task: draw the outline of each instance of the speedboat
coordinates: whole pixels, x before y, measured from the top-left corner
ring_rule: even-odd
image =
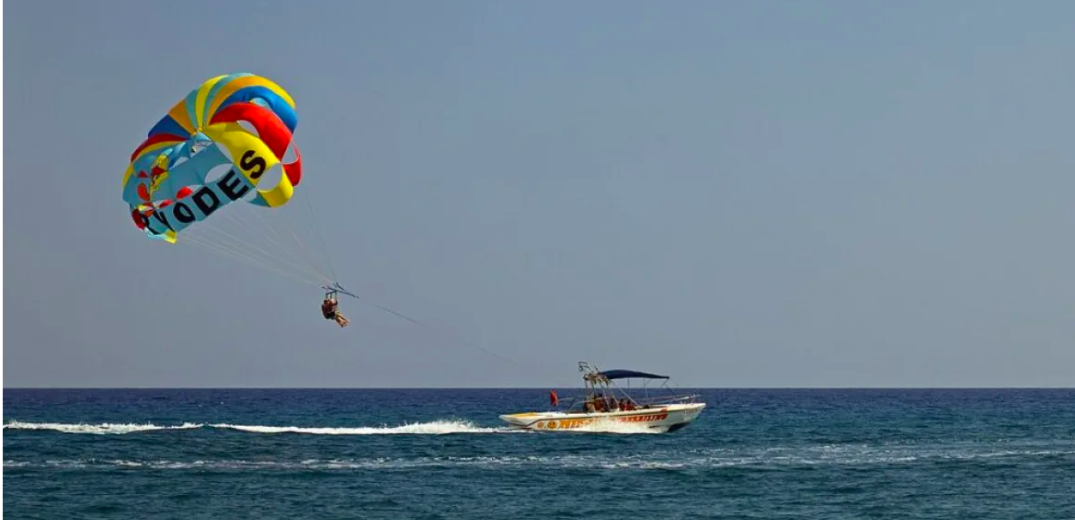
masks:
[[[677,396],[668,386],[669,376],[622,369],[601,371],[585,362],[579,362],[579,371],[583,373],[585,388],[583,395],[576,397],[565,407],[561,408],[555,391],[550,391],[550,403],[553,409],[541,412],[530,412],[501,415],[500,418],[514,428],[544,431],[567,431],[599,428],[603,425],[627,425],[660,432],[671,432],[681,429],[696,419],[707,404],[697,401],[698,395]],[[641,397],[628,396],[627,390],[614,384],[612,381],[640,379],[644,382]],[[662,395],[651,397],[647,384],[653,380],[661,380]]]

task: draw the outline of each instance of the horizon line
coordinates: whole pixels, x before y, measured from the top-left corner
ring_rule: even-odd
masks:
[[[178,386],[174,387],[160,386],[119,386],[115,387],[81,386],[18,386],[14,387],[3,387],[3,391],[12,390],[515,390],[582,389],[582,387],[539,386],[511,387],[487,386],[399,387],[377,386],[368,387],[332,386],[321,387],[309,386]],[[834,386],[828,387],[816,386],[789,386],[785,387],[769,386],[689,387],[671,387],[671,390],[1075,390],[1075,386]],[[638,390],[646,389],[655,390],[665,388],[660,386],[646,387],[629,387]]]

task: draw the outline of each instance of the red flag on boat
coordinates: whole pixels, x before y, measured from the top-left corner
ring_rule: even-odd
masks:
[[[558,405],[558,397],[555,391],[551,390],[549,394],[550,402],[553,407],[559,406]]]

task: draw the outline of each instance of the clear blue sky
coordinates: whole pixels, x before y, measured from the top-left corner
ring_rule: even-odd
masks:
[[[575,386],[575,361],[669,373],[690,386],[1075,386],[1075,167],[1072,2],[819,1],[815,2],[599,1],[574,2],[418,1],[51,2],[10,0],[4,12],[5,191],[4,386]],[[375,301],[446,329],[524,366],[515,366],[357,302],[343,302],[352,326],[341,330],[319,316],[320,290],[207,253],[148,240],[130,222],[119,184],[130,153],[171,105],[208,77],[238,71],[265,74],[296,97],[307,194],[329,234],[332,259],[341,282]]]

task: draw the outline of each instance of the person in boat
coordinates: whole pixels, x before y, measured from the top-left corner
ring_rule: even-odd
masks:
[[[603,396],[596,396],[594,403],[595,407],[595,411],[599,413],[603,413],[608,411],[607,402]]]
[[[345,327],[349,324],[349,320],[338,311],[338,303],[335,292],[327,293],[321,307],[322,312],[325,319],[335,320],[340,327]]]

